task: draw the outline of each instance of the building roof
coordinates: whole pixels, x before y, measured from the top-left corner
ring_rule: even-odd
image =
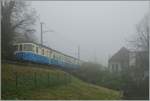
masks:
[[[129,50],[124,47],[123,47],[109,59],[109,62],[117,62],[120,61],[118,62],[123,61],[127,61],[129,58]]]

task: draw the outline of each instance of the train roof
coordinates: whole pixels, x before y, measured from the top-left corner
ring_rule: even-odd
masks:
[[[64,55],[68,57],[73,58],[78,60],[78,58],[71,56],[61,52],[51,48],[45,45],[40,44],[36,42],[30,41],[26,41],[22,42],[16,42],[19,43],[32,43],[40,46],[43,47],[48,48],[46,49],[52,50],[56,52]]]

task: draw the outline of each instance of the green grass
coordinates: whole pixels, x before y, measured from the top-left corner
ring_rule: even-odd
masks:
[[[99,99],[120,99],[121,97],[119,92],[114,90],[109,89],[98,86],[92,85],[93,84],[86,83],[74,77],[63,71],[56,69],[47,69],[37,68],[33,68],[33,65],[23,66],[24,65],[6,64],[2,64],[2,99],[42,99],[40,100],[47,99],[72,99],[76,100],[85,99],[90,99],[94,100]],[[34,65],[37,66],[39,65]],[[16,81],[17,78],[17,83]]]

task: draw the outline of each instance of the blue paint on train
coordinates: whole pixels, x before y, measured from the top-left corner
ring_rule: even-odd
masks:
[[[50,64],[63,67],[72,67],[75,68],[80,66],[76,64],[67,63],[59,60],[53,59],[48,58],[48,57],[33,53],[34,52],[18,52],[15,54],[17,59],[22,60],[29,61],[37,63],[46,64]]]
[[[17,52],[16,54],[16,58],[27,61],[38,62],[36,63],[46,64],[50,64],[51,62],[49,58],[44,56],[39,55],[31,52]]]

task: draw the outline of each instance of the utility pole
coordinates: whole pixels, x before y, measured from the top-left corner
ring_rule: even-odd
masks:
[[[79,65],[80,55],[80,46],[78,46],[78,63]]]
[[[40,24],[41,26],[41,45],[43,45],[43,24],[45,24],[41,22]]]
[[[41,38],[40,36],[41,40],[41,45],[43,45],[43,34],[49,32],[56,32],[53,30],[49,30],[43,31],[43,24],[46,24],[42,22],[40,23],[41,33]]]

